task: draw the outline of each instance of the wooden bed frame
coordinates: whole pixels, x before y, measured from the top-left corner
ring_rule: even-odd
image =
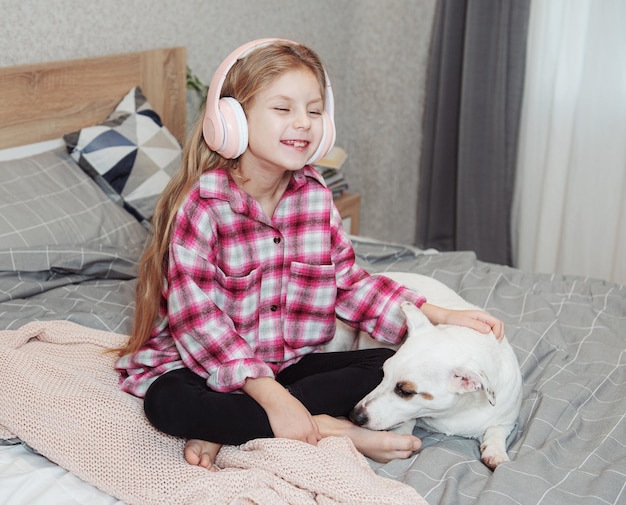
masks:
[[[0,149],[58,138],[67,133],[98,123],[107,118],[126,93],[134,86],[139,85],[150,103],[172,134],[182,143],[185,135],[186,97],[186,47],[176,47],[99,57],[0,68]]]

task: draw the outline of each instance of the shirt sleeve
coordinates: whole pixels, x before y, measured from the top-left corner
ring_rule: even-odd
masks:
[[[427,299],[420,293],[404,286],[383,275],[371,275],[356,263],[355,253],[349,238],[343,227],[340,215],[334,207],[331,219],[333,261],[336,267],[338,292],[336,312],[338,317],[349,325],[366,332],[375,339],[386,343],[395,344],[401,341],[407,330],[405,316],[400,307],[402,302],[408,301],[420,307]]]
[[[170,332],[185,365],[198,374],[207,378],[207,385],[216,391],[228,392],[240,389],[245,383],[246,379],[267,376],[273,377],[274,373],[270,366],[257,358],[247,341],[236,332],[234,322],[215,302],[215,294],[219,289],[215,281],[216,269],[212,262],[197,252],[206,249],[203,244],[194,244],[187,238],[183,244],[174,240],[170,248],[167,297]]]

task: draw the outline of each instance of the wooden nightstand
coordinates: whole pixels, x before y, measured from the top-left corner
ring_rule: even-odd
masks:
[[[339,212],[343,219],[344,227],[348,230],[350,234],[355,235],[359,234],[360,206],[361,196],[358,194],[345,192],[339,197],[334,199],[334,202]]]

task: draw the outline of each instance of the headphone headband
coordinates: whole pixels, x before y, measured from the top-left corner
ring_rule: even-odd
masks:
[[[208,146],[225,158],[232,159],[239,157],[247,148],[248,140],[247,120],[240,104],[232,97],[220,97],[223,85],[229,71],[237,61],[244,58],[255,49],[277,42],[296,43],[287,39],[271,38],[265,38],[249,42],[232,51],[222,62],[217,69],[210,83],[207,95],[206,109],[203,121],[203,136]],[[334,113],[334,99],[331,85],[327,74],[324,69],[326,82],[324,114],[324,131],[319,147],[306,164],[312,163],[320,159],[328,153],[334,144],[335,138]]]

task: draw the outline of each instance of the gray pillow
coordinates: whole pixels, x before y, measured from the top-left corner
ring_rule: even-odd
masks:
[[[99,188],[77,165],[69,156],[62,146],[57,149],[22,159],[0,162],[0,249],[51,245],[76,244],[95,246],[128,246],[144,242],[148,233],[136,219],[106,196]]]

